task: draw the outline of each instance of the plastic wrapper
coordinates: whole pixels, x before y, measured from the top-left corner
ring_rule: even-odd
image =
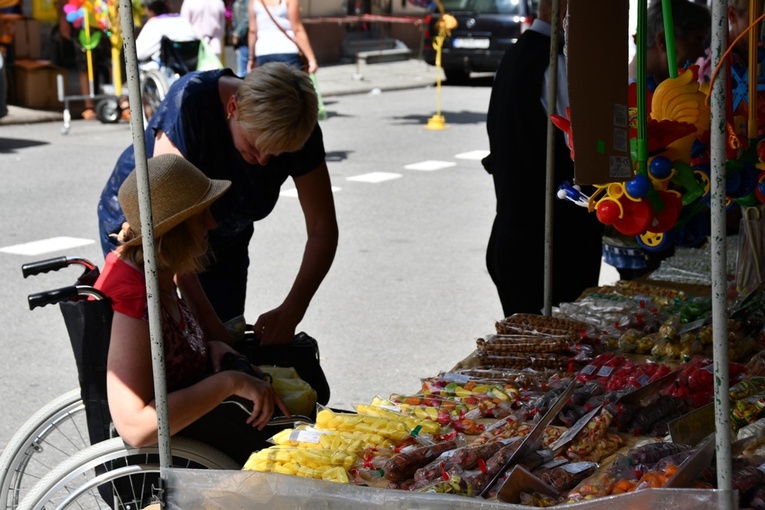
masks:
[[[731,423],[735,428],[739,428],[757,421],[765,412],[765,391],[736,401],[731,407]]]
[[[474,445],[481,445],[490,442],[497,441],[518,436],[518,428],[520,423],[519,419],[513,416],[507,416],[497,421],[485,429],[471,444]]]
[[[561,330],[569,332],[578,333],[587,328],[585,324],[574,321],[552,317],[523,313],[518,313],[497,322],[495,326],[497,334],[510,334],[517,333],[519,327],[524,331],[535,331],[541,333],[550,333],[554,334],[559,333]]]
[[[557,505],[557,500],[547,495],[535,492],[531,493],[522,492],[519,496],[520,503],[522,506],[541,507],[549,507]]]
[[[411,416],[395,410],[376,405],[368,405],[360,404],[356,406],[356,412],[361,415],[383,417],[395,420],[401,421],[411,430],[419,429],[420,432],[432,435],[436,435],[442,433],[442,427],[438,422],[427,418],[420,418]]]
[[[403,422],[382,417],[366,416],[350,413],[336,413],[329,409],[323,409],[317,413],[316,424],[317,428],[329,430],[335,430],[366,433],[379,435],[391,441],[395,444],[400,444],[410,436],[411,432]]]
[[[607,470],[597,472],[581,481],[577,486],[568,493],[566,499],[569,503],[573,503],[590,499],[603,497],[609,495],[617,481],[615,474]]]
[[[682,399],[673,396],[661,395],[655,402],[649,405],[644,408],[634,416],[629,425],[630,431],[635,435],[648,435],[653,429],[655,423],[665,417],[673,414],[683,409],[685,404]]]
[[[413,477],[416,471],[430,462],[446,451],[455,449],[465,443],[455,440],[451,440],[428,446],[413,448],[407,450],[403,450],[389,460],[383,467],[384,475],[387,480],[397,482],[408,479]]]
[[[460,369],[454,372],[455,374],[486,383],[497,383],[510,384],[517,388],[522,388],[532,390],[544,391],[548,386],[551,381],[566,377],[566,373],[554,370],[513,369],[495,368],[473,368],[469,369]]]
[[[739,429],[737,433],[737,439],[742,439],[750,437],[758,437],[765,436],[765,417]]]
[[[730,387],[729,392],[731,401],[736,401],[764,391],[765,391],[765,376],[755,376],[741,381]]]
[[[497,335],[486,335],[485,337],[477,339],[476,343],[478,351],[485,352],[501,353],[504,352],[530,352],[553,353],[561,353],[567,349],[570,344],[574,343],[577,339],[576,335],[572,334],[557,335],[553,334],[540,334],[536,335],[520,334],[499,334]]]
[[[534,472],[540,479],[560,492],[565,492],[571,490],[580,482],[589,476],[597,470],[598,464],[594,462],[570,462],[547,469],[538,470]]]
[[[574,390],[570,400],[571,404],[578,406],[583,406],[592,396],[604,394],[605,389],[604,385],[601,381],[595,380],[591,380]]]
[[[417,483],[417,488],[430,484],[445,473],[453,472],[455,466],[463,470],[470,470],[479,468],[479,464],[485,466],[487,461],[500,450],[506,446],[506,442],[497,441],[479,445],[469,445],[445,452],[436,459],[425,466],[417,470],[414,474],[414,479]]]
[[[652,465],[657,463],[663,458],[689,450],[690,446],[667,442],[654,442],[631,449],[628,456],[634,464],[641,464]]]
[[[377,450],[388,449],[393,449],[393,443],[381,436],[363,433],[323,431],[316,429],[306,429],[302,430],[292,429],[283,429],[268,440],[276,445],[306,448],[314,448],[330,450],[340,450],[360,455],[364,450],[371,449]]]
[[[563,371],[568,371],[572,362],[568,356],[553,354],[533,352],[525,353],[516,353],[488,354],[479,352],[479,359],[483,365],[487,366],[518,369],[529,368],[537,370],[548,369]]]

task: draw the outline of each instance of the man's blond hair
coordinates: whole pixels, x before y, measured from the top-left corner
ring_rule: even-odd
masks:
[[[316,125],[318,114],[318,99],[310,77],[305,73],[284,63],[272,62],[255,68],[246,77],[236,93],[238,120],[246,132],[259,131],[255,145],[259,152],[272,155],[296,151],[302,148]]]

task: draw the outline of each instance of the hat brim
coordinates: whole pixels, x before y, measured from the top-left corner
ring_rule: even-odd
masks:
[[[196,204],[167,218],[158,224],[154,226],[154,237],[155,239],[163,235],[186,220],[202,212],[224,194],[231,187],[231,182],[226,180],[211,179],[209,188]],[[135,246],[142,242],[142,234],[130,240],[121,244],[121,246]]]

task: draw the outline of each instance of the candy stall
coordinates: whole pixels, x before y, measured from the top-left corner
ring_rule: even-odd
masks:
[[[725,79],[702,86],[696,67],[670,68],[670,78],[650,88],[644,75],[620,97],[584,89],[572,78],[571,109],[562,125],[576,140],[577,181],[597,186],[589,197],[576,186],[563,186],[558,196],[582,207],[650,251],[675,246],[657,271],[638,279],[585,290],[576,302],[558,304],[547,315],[515,314],[474,333],[474,351],[463,360],[442,360],[446,368],[439,374],[421,374],[421,386],[389,395],[374,395],[348,412],[319,407],[314,425],[295,425],[272,435],[272,446],[253,453],[241,472],[162,469],[168,508],[417,508],[490,509],[532,507],[609,508],[765,508],[765,317],[763,301],[760,203],[765,202],[765,147],[757,139],[759,112],[746,106],[760,103],[754,81],[734,109],[722,86],[731,79],[740,92],[746,73],[725,61],[724,2],[713,2],[713,59]],[[582,1],[569,1],[569,66],[584,65],[589,49],[576,38],[589,14]],[[738,237],[727,238],[724,228],[725,205],[742,211]],[[589,8],[626,10],[627,2],[589,1]],[[585,110],[605,110],[608,116],[581,127]],[[638,10],[638,52],[646,21],[645,3]],[[622,133],[624,144],[607,144],[603,133]],[[750,69],[757,68],[757,49],[752,45]],[[757,21],[762,13],[752,8],[749,19]],[[613,30],[623,36],[625,28],[615,21]],[[665,23],[672,23],[671,9],[665,9]],[[627,83],[622,74],[615,73],[615,83]]]

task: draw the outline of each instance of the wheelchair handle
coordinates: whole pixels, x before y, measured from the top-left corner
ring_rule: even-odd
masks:
[[[29,309],[32,310],[37,307],[42,307],[50,304],[54,304],[65,301],[70,301],[80,296],[89,296],[99,300],[107,298],[101,291],[89,286],[77,285],[79,286],[70,286],[42,292],[28,295],[28,301]]]
[[[24,278],[42,273],[46,273],[50,271],[56,271],[73,264],[78,264],[84,266],[88,270],[93,270],[96,266],[86,259],[78,257],[72,257],[63,256],[30,263],[22,265],[22,271]]]

